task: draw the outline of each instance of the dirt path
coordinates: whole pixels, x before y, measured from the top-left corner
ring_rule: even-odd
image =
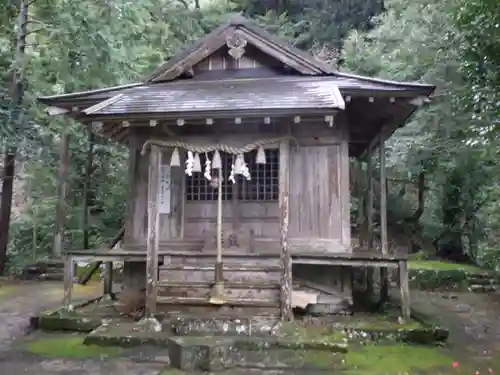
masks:
[[[164,365],[158,364],[138,363],[126,358],[80,360],[58,359],[49,359],[25,353],[12,347],[15,340],[25,335],[29,327],[29,318],[39,312],[49,308],[53,308],[59,305],[64,294],[61,283],[44,283],[33,283],[14,286],[8,294],[0,296],[0,374],[19,375],[31,374],[44,375],[157,375]],[[85,287],[76,286],[74,292],[74,300],[97,296],[100,290],[100,285],[90,285]]]
[[[437,322],[450,330],[449,342],[453,349],[461,354],[456,357],[466,361],[474,361],[479,364],[483,363],[487,366],[500,366],[500,295],[496,294],[462,293],[444,293],[412,292],[412,306],[417,309],[431,316]],[[496,372],[500,372],[500,368],[495,368]]]

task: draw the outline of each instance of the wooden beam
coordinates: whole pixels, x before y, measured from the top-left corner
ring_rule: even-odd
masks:
[[[150,150],[149,159],[148,188],[148,204],[147,208],[148,212],[147,235],[146,290],[146,295],[145,318],[153,318],[156,311],[156,289],[158,273],[158,258],[159,236],[158,191],[159,193],[159,172],[161,161],[161,150],[156,146],[152,145]]]
[[[53,255],[59,258],[62,254],[64,228],[66,221],[66,199],[68,187],[69,154],[69,139],[70,141],[69,133],[65,130],[62,137],[60,155],[60,163],[58,177],[58,199],[56,211],[56,218],[54,239],[53,248]]]
[[[386,153],[384,141],[381,141],[379,148],[380,170],[380,231],[381,251],[383,255],[387,255],[388,253],[387,221],[387,199],[386,176]],[[388,270],[384,267],[380,267],[380,284],[381,282],[380,298],[382,302],[388,301],[389,295],[389,289]]]
[[[280,218],[280,245],[281,249],[280,254],[280,264],[282,268],[280,304],[280,309],[281,319],[285,321],[289,321],[293,320],[292,301],[292,261],[288,241],[289,213],[289,176],[290,144],[288,140],[280,142],[279,155],[279,177],[280,197],[279,204],[281,213]]]

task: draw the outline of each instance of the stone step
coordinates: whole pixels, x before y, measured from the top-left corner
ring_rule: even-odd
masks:
[[[234,367],[255,368],[270,370],[284,370],[295,369],[332,371],[344,368],[344,357],[348,347],[344,344],[330,344],[310,342],[306,343],[290,341],[269,337],[265,338],[244,336],[206,337],[179,336],[170,338],[168,347],[171,366],[183,370],[198,370],[214,372],[223,371]]]
[[[277,316],[271,317],[252,317],[220,316],[214,317],[179,316],[167,319],[163,324],[164,330],[178,336],[269,336],[274,326],[278,323],[279,319]]]
[[[473,284],[468,287],[469,291],[474,292],[483,292],[485,293],[490,292],[494,292],[500,290],[500,286],[498,285],[481,285]]]

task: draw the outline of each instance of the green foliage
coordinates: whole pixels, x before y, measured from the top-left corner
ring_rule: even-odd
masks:
[[[13,72],[25,66],[26,96],[22,108],[24,131],[17,134],[18,158],[22,176],[23,206],[15,209],[9,252],[11,265],[16,267],[36,258],[50,256],[53,239],[60,136],[64,131],[70,134],[71,157],[65,247],[83,246],[83,194],[86,154],[88,147],[87,132],[82,126],[66,118],[49,118],[35,102],[37,96],[122,84],[140,80],[166,59],[219,24],[229,12],[240,11],[255,19],[272,32],[288,38],[299,47],[320,51],[327,60],[336,61],[338,50],[343,49],[342,66],[345,70],[388,79],[434,83],[437,87],[433,102],[411,119],[407,127],[398,131],[389,143],[389,225],[408,235],[423,238],[418,244],[435,244],[442,255],[453,257],[465,255],[489,267],[499,267],[500,198],[497,180],[499,151],[497,132],[500,116],[500,24],[497,0],[446,0],[442,1],[420,0],[409,2],[401,0],[350,0],[338,2],[319,0],[296,1],[219,0],[203,3],[200,9],[194,9],[191,2],[165,0],[114,1],[39,0],[30,4],[26,55],[22,62],[15,59],[15,35],[19,4],[15,1],[0,1],[0,129],[10,129],[20,109],[13,105],[10,96]],[[89,213],[90,247],[101,246],[121,227],[125,211],[127,149],[99,137],[95,142]],[[411,218],[418,207],[417,178],[423,173],[425,178],[425,210],[416,223]],[[355,197],[351,210],[356,215],[359,202]],[[392,184],[392,180],[408,182]]]
[[[417,175],[423,171],[425,178],[425,209],[417,225],[411,224],[425,243],[432,243],[437,246],[440,255],[455,259],[470,258],[493,267],[499,251],[492,251],[494,231],[489,228],[496,224],[499,213],[496,202],[498,146],[486,141],[484,126],[491,126],[500,118],[493,108],[498,109],[498,75],[498,32],[495,25],[499,25],[496,1],[461,2],[459,8],[455,0],[440,1],[418,0],[409,3],[401,0],[385,1],[387,11],[375,19],[375,28],[368,32],[353,31],[346,40],[344,46],[344,68],[349,71],[391,79],[432,83],[437,87],[432,103],[412,118],[409,124],[394,135],[389,142],[389,177],[405,183],[389,184],[390,197],[388,201],[389,221],[398,224],[408,222],[417,207]],[[479,69],[484,58],[488,72]],[[483,119],[482,124],[473,120]],[[493,215],[487,218],[485,211]]]
[[[208,5],[202,12],[180,6],[169,1],[114,2],[113,4],[99,1],[41,0],[30,4],[29,47],[24,60],[28,85],[25,103],[29,118],[29,130],[20,141],[19,159],[22,166],[22,182],[20,187],[24,193],[24,203],[11,224],[9,263],[13,271],[34,260],[51,256],[57,199],[60,138],[63,131],[70,135],[70,164],[68,176],[69,191],[66,202],[67,221],[65,225],[64,248],[81,248],[83,244],[83,197],[87,151],[89,147],[87,132],[82,125],[63,117],[49,117],[35,101],[37,96],[62,93],[116,85],[138,81],[181,48],[217,25],[225,13],[232,9],[232,4]],[[113,237],[122,225],[126,207],[128,150],[110,141],[96,137],[93,153],[93,169],[90,181],[89,218],[90,247],[101,247]],[[10,27],[0,31],[0,41],[10,41],[0,47],[0,73],[13,64],[13,32],[18,10],[16,6],[4,14],[10,16]],[[13,109],[11,101],[0,96],[0,120],[6,124]],[[10,77],[7,73],[4,78],[6,88]]]
[[[483,139],[487,134],[495,139],[500,122],[500,15],[498,2],[494,0],[485,0],[465,1],[461,0],[456,15],[456,21],[461,34],[461,56],[463,60],[461,69],[467,80],[467,94],[461,101],[470,112],[471,116],[471,123],[477,126],[477,132]]]

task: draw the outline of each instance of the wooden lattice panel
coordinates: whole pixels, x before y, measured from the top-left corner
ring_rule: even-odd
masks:
[[[232,200],[235,193],[238,193],[238,199],[244,201],[277,201],[279,196],[279,151],[276,149],[265,149],[266,159],[266,164],[256,164],[256,151],[245,154],[245,159],[251,175],[251,180],[247,180],[241,175],[236,176],[236,189],[229,180],[229,176],[231,171],[231,166],[234,157],[226,153],[221,153],[223,182],[222,180],[222,196],[223,200]],[[210,182],[206,179],[203,172],[193,172],[193,176],[186,176],[186,197],[187,201],[217,201],[217,190],[210,186]],[[200,163],[203,169],[205,165],[206,158],[206,154],[200,154]],[[212,177],[216,177],[219,170],[211,170]],[[212,161],[213,153],[208,153],[208,156]]]

